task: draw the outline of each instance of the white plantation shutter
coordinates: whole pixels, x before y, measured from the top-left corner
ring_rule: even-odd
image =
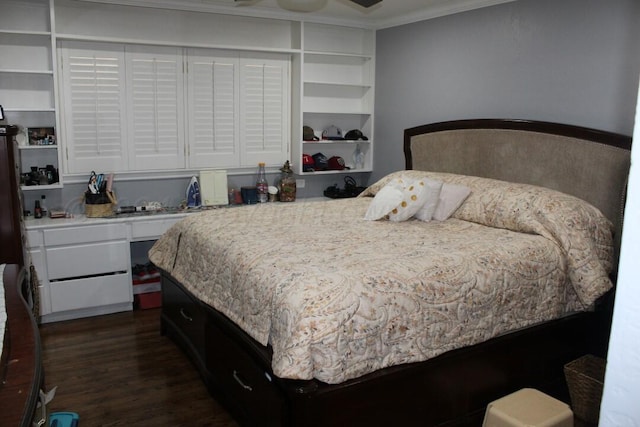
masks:
[[[194,168],[227,167],[238,167],[240,162],[237,115],[238,117],[238,57],[237,53],[198,49],[190,49],[188,53],[188,97],[189,139],[189,166]]]
[[[63,142],[67,150],[66,173],[86,173],[92,171],[120,171],[128,169],[126,145],[124,136],[125,104],[124,47],[115,45],[74,42],[62,42],[61,47],[61,65],[64,88],[62,92],[63,123],[64,127],[62,134]]]
[[[289,61],[284,55],[266,55],[262,58],[256,57],[249,58],[245,57],[240,59],[240,134],[241,166],[253,166],[260,162],[264,162],[271,165],[277,165],[282,163],[288,158],[289,118]]]
[[[151,47],[134,46],[126,48],[127,80],[127,91],[129,111],[128,116],[129,120],[128,125],[130,164],[132,170],[160,170],[184,168],[183,76],[182,54],[179,48]]]
[[[239,52],[211,49],[184,49],[175,47],[126,45],[86,42],[60,42],[60,71],[63,81],[61,91],[63,128],[60,136],[67,149],[66,173],[137,171],[158,171],[255,167],[259,161],[273,166],[280,165],[289,158],[290,120],[290,57],[284,54]],[[188,164],[184,156],[189,152]]]

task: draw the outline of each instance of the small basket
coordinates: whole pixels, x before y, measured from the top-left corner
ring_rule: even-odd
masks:
[[[107,192],[94,194],[89,192],[85,192],[83,197],[85,206],[85,215],[92,218],[101,217],[107,217],[113,215],[113,205],[117,204],[117,201],[113,192]]]
[[[600,406],[602,396],[606,363],[604,359],[591,355],[585,355],[565,365],[564,370],[571,399],[572,408],[576,417],[589,423],[597,424],[599,418]]]

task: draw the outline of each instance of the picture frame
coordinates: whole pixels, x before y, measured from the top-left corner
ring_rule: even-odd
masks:
[[[28,145],[34,146],[51,145],[55,145],[57,144],[55,132],[55,127],[29,127],[26,132],[28,140]]]

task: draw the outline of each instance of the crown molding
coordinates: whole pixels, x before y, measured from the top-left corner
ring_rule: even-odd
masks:
[[[228,0],[227,4],[218,3],[216,4],[210,3],[205,0],[74,0],[76,1],[105,4],[187,11],[212,13],[260,18],[284,20],[299,22],[309,22],[358,27],[369,29],[382,29],[404,25],[477,9],[515,1],[517,0],[450,0],[439,5],[430,6],[420,11],[410,13],[387,19],[378,19],[367,16],[360,18],[340,18],[318,12],[311,13],[295,12],[269,7],[260,6],[259,3],[245,6],[236,4],[233,0]]]
[[[388,19],[381,19],[374,22],[373,28],[378,29],[382,29],[394,27],[413,23],[473,10],[516,1],[517,0],[461,0],[457,1],[444,2],[439,6],[435,6],[427,8],[419,12],[415,12]]]

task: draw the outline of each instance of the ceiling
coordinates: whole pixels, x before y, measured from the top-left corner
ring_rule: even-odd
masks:
[[[262,17],[291,19],[359,26],[370,28],[385,28],[409,23],[493,5],[515,0],[385,0],[369,8],[365,8],[347,0],[246,0],[238,2],[234,0],[81,0],[85,1],[187,10],[196,11],[204,11]],[[306,13],[286,11],[280,7],[279,3],[290,3],[298,1],[304,4],[315,3],[327,3],[321,9],[315,12]]]

